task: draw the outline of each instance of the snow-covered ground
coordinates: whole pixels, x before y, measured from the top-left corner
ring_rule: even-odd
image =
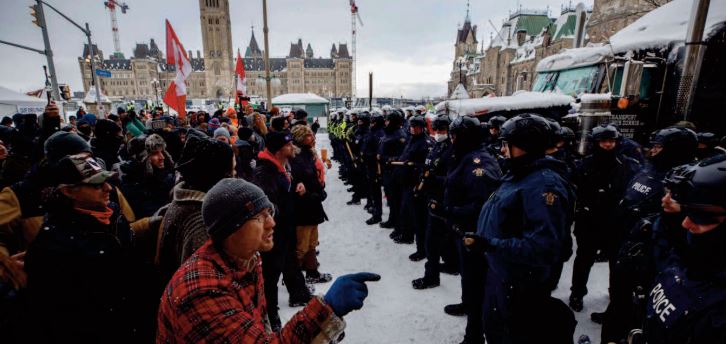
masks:
[[[324,205],[330,220],[320,226],[320,271],[333,273],[334,278],[343,274],[361,271],[376,272],[382,276],[381,281],[368,283],[369,295],[362,310],[352,312],[345,317],[347,323],[345,343],[459,343],[463,338],[466,318],[449,316],[442,311],[445,305],[460,302],[460,277],[441,274],[441,286],[425,290],[416,290],[411,287],[411,280],[424,276],[424,261],[411,262],[407,256],[415,251],[415,246],[394,244],[388,236],[391,230],[382,229],[377,225],[368,227],[364,222],[370,215],[360,206],[347,206],[350,195],[338,177],[337,166],[335,162],[326,177],[328,198]],[[589,282],[589,293],[584,299],[585,309],[575,315],[578,323],[575,335],[575,340],[582,334],[589,335],[594,343],[599,343],[600,326],[589,320],[589,313],[604,310],[608,302],[608,268],[606,263],[598,263],[593,267]],[[564,269],[558,289],[554,292],[554,296],[568,302],[573,256]],[[299,308],[290,308],[287,304],[288,296],[284,286],[279,288],[282,320],[287,321]],[[317,147],[328,147],[330,152],[328,137],[320,133],[317,137]],[[330,283],[316,285],[318,294],[323,294],[330,287]],[[385,220],[387,210],[385,205]]]

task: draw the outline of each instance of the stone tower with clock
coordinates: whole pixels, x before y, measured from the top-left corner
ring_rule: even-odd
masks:
[[[230,13],[228,0],[199,0],[200,10],[200,19],[202,35],[205,71],[205,80],[207,88],[207,94],[209,98],[222,98],[226,99],[232,94],[234,85],[233,84],[234,73],[233,64],[234,59],[233,54],[231,32]]]

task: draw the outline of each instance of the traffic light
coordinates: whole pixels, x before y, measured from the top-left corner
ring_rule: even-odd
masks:
[[[37,6],[39,5],[32,5],[28,7],[31,9],[31,15],[33,18],[32,22],[37,26],[42,28],[39,17],[38,16],[38,10]]]
[[[61,92],[61,96],[64,100],[68,101],[72,98],[70,86],[68,85],[62,85],[60,86]]]

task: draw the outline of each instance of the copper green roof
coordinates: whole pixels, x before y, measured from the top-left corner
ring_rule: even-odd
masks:
[[[576,15],[569,15],[566,22],[559,28],[559,30],[554,37],[554,40],[556,40],[563,37],[573,36],[574,34],[576,22]]]
[[[543,15],[519,15],[518,21],[516,25],[515,32],[525,29],[529,36],[535,36],[539,34],[544,28],[552,23],[551,19],[547,16]]]

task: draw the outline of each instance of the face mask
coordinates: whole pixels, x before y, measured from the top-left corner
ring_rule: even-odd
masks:
[[[436,142],[442,142],[448,139],[448,135],[446,134],[435,134],[434,138]]]

